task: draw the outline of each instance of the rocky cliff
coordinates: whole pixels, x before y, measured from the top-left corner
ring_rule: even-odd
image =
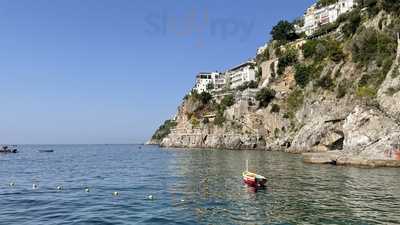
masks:
[[[168,147],[235,149],[255,149],[296,153],[303,153],[306,162],[379,166],[400,166],[400,109],[400,40],[398,36],[400,20],[397,10],[393,12],[376,7],[377,11],[356,9],[342,17],[329,32],[311,38],[298,38],[294,40],[271,40],[265,52],[256,56],[256,68],[259,74],[256,88],[249,85],[233,90],[227,89],[221,92],[203,93],[191,93],[186,96],[178,110],[173,126],[160,136],[153,136],[152,142]]]

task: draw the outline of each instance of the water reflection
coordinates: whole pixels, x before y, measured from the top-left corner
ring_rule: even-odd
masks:
[[[393,223],[400,220],[400,216],[396,212],[400,202],[399,177],[398,169],[366,169],[320,165],[311,165],[303,164],[298,156],[277,153],[255,152],[209,151],[194,150],[186,152],[176,165],[181,176],[187,178],[180,186],[183,192],[193,189],[197,190],[190,196],[196,203],[195,211],[199,222],[212,223],[218,221],[217,217],[223,217],[225,222],[244,224],[266,224],[281,223],[298,224],[301,220],[303,224],[327,223],[332,224],[360,224]],[[268,179],[267,189],[259,190],[243,185],[241,178],[241,173],[244,168],[245,159],[249,159],[251,163],[251,169],[265,175]]]
[[[0,157],[0,224],[32,224],[66,224],[67,220],[79,224],[241,224],[245,225],[264,224],[395,224],[400,222],[400,176],[399,169],[365,169],[324,165],[313,165],[303,164],[299,156],[281,153],[257,151],[170,150],[162,149],[152,146],[145,146],[140,149],[132,145],[120,146],[84,145],[80,146],[42,146],[43,149],[56,149],[53,154],[36,154],[37,146],[22,146],[20,154]],[[250,170],[266,176],[268,180],[266,189],[256,189],[246,186],[241,179],[244,168],[248,158]],[[39,183],[39,188],[33,192],[32,183]],[[118,198],[112,196],[113,191],[121,194]],[[54,189],[59,185],[63,187],[62,192]],[[17,183],[13,188],[9,186],[10,182]],[[85,192],[84,187],[90,187],[90,192]]]

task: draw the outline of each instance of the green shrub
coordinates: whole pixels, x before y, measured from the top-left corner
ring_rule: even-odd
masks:
[[[303,104],[304,100],[304,95],[302,90],[298,89],[296,89],[289,95],[287,100],[288,108],[293,112],[297,111]]]
[[[379,61],[383,62],[383,59],[387,59],[391,58],[393,61],[396,50],[397,44],[395,39],[385,33],[376,31],[375,29],[369,28],[363,28],[357,35],[353,40],[351,48],[354,62],[359,63],[364,66],[368,65],[371,61]]]
[[[224,113],[220,111],[218,111],[215,118],[213,123],[218,126],[221,127],[222,127],[226,120],[225,116],[224,118]]]
[[[256,57],[256,61],[258,65],[265,61],[269,60],[270,58],[269,49],[267,49],[269,48],[265,49],[262,53],[257,55]]]
[[[360,25],[362,19],[360,14],[360,10],[354,10],[344,15],[342,15],[343,17],[341,18],[346,18],[347,20],[342,29],[343,32],[346,37],[348,37],[352,36],[356,32]]]
[[[317,61],[320,61],[328,57],[332,60],[332,61],[337,62],[341,61],[344,57],[343,49],[340,45],[340,43],[334,40],[308,40],[303,46],[303,54],[305,58],[312,58]]]
[[[248,88],[249,88],[253,89],[258,88],[258,83],[257,82],[252,80],[252,82],[251,80],[248,84]]]
[[[367,87],[367,86],[373,89],[378,89],[383,82],[386,76],[382,71],[377,70],[370,73],[364,73],[360,80],[359,81],[358,86],[361,87]]]
[[[280,111],[280,106],[276,104],[272,104],[270,112],[273,113],[279,113]]]
[[[339,24],[337,23],[329,23],[327,24],[326,24],[320,27],[319,28],[316,32],[314,32],[313,36],[318,36],[316,37],[321,36],[327,34],[334,31],[338,28]]]
[[[356,94],[358,97],[367,98],[374,98],[376,96],[377,92],[377,90],[373,88],[365,86],[362,86],[357,88]]]
[[[296,34],[294,25],[291,23],[285,20],[281,20],[283,21],[279,21],[277,25],[274,26],[271,32],[271,33],[273,40],[276,40],[280,42],[281,43],[285,43],[289,41],[292,41],[298,38],[297,34]]]
[[[156,131],[152,137],[153,140],[161,140],[165,138],[169,133],[170,135],[171,129],[172,129],[176,127],[177,123],[175,121],[171,120],[166,120]]]
[[[378,6],[378,0],[357,0],[357,5],[358,3],[359,8],[367,8],[369,16],[373,17],[374,16],[377,14],[378,14],[379,10],[380,10]]]
[[[329,5],[334,4],[338,2],[338,0],[318,0],[317,3],[317,7],[321,8],[322,7],[328,6]]]
[[[249,82],[247,81],[245,82],[241,85],[237,87],[237,90],[242,91],[243,91],[249,88],[253,89],[258,87],[258,83],[255,81],[251,81]]]
[[[340,99],[341,98],[345,97],[347,93],[348,89],[350,89],[351,85],[351,83],[347,80],[342,80],[339,84],[337,90],[336,98]]]
[[[270,102],[274,99],[276,94],[275,90],[268,88],[262,88],[261,90],[257,92],[256,96],[256,100],[260,102],[260,107],[267,107]]]
[[[319,79],[317,81],[315,85],[316,85],[316,87],[322,88],[328,90],[333,90],[333,89],[335,86],[335,84],[333,80],[330,76],[327,75],[327,76],[322,77]]]
[[[398,0],[382,0],[381,7],[384,10],[388,12],[392,12],[398,14],[400,14],[400,1]]]
[[[295,73],[294,77],[297,85],[301,87],[302,88],[306,87],[308,83],[312,80],[313,72],[313,68],[314,67],[301,64],[299,64],[295,66]]]
[[[329,52],[329,57],[332,61],[337,62],[339,62],[344,59],[345,56],[344,55],[342,47],[341,47],[339,42],[335,41],[330,41],[328,42],[329,48],[328,46]]]
[[[305,58],[310,58],[314,57],[316,49],[316,47],[319,42],[316,40],[308,40],[302,47],[303,54]]]
[[[189,97],[190,98],[191,98],[196,101],[201,101],[202,104],[205,105],[209,103],[213,98],[211,94],[207,92],[203,92],[199,94],[197,91],[192,91]]]
[[[279,58],[278,67],[278,72],[277,70],[278,75],[282,75],[284,72],[286,67],[293,65],[297,62],[297,53],[296,49],[289,49]]]
[[[192,115],[190,121],[190,122],[192,126],[197,127],[200,125],[200,122],[198,118],[194,115]]]
[[[230,107],[230,106],[234,105],[235,101],[235,100],[233,95],[226,95],[221,101],[221,105],[223,105],[225,107]]]

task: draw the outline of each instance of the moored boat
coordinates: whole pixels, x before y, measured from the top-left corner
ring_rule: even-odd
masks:
[[[250,171],[247,171],[243,172],[243,179],[246,184],[252,187],[263,187],[266,185],[267,179],[263,176],[254,173],[248,172]]]
[[[54,150],[48,149],[44,149],[42,150],[37,150],[41,153],[50,153],[54,152]]]
[[[244,183],[248,185],[249,186],[258,188],[261,187],[265,187],[267,180],[264,176],[254,173],[248,171],[248,161],[246,161],[246,171],[242,172],[244,173],[242,174]]]
[[[16,147],[14,146],[2,146],[0,149],[0,153],[17,153],[18,151]]]

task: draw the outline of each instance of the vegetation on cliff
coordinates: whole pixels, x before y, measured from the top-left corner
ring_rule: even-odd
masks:
[[[177,123],[175,121],[171,120],[166,120],[163,125],[160,126],[156,131],[152,137],[152,140],[156,141],[160,141],[168,135],[175,126],[176,128]]]
[[[294,33],[294,24],[287,21],[281,21],[271,30],[272,38],[265,50],[256,56],[256,64],[258,69],[256,81],[245,83],[234,90],[228,90],[217,95],[192,93],[186,97],[179,111],[182,119],[177,122],[187,129],[201,128],[184,137],[172,135],[169,144],[176,142],[183,146],[208,147],[240,149],[245,148],[274,149],[283,149],[287,151],[341,151],[347,147],[359,153],[365,149],[384,158],[383,153],[368,147],[377,144],[387,151],[392,151],[391,146],[397,139],[385,139],[388,134],[399,138],[400,130],[400,106],[398,100],[400,93],[400,62],[396,62],[397,42],[397,34],[400,30],[400,2],[392,0],[361,0],[356,9],[341,16],[334,24],[324,27],[313,36],[308,38],[302,38]],[[318,4],[325,5],[332,1],[320,0]],[[384,107],[382,101],[388,101],[387,105],[393,112]],[[366,143],[359,144],[360,139]],[[201,129],[201,134],[195,133]],[[380,127],[384,122],[385,128]]]

